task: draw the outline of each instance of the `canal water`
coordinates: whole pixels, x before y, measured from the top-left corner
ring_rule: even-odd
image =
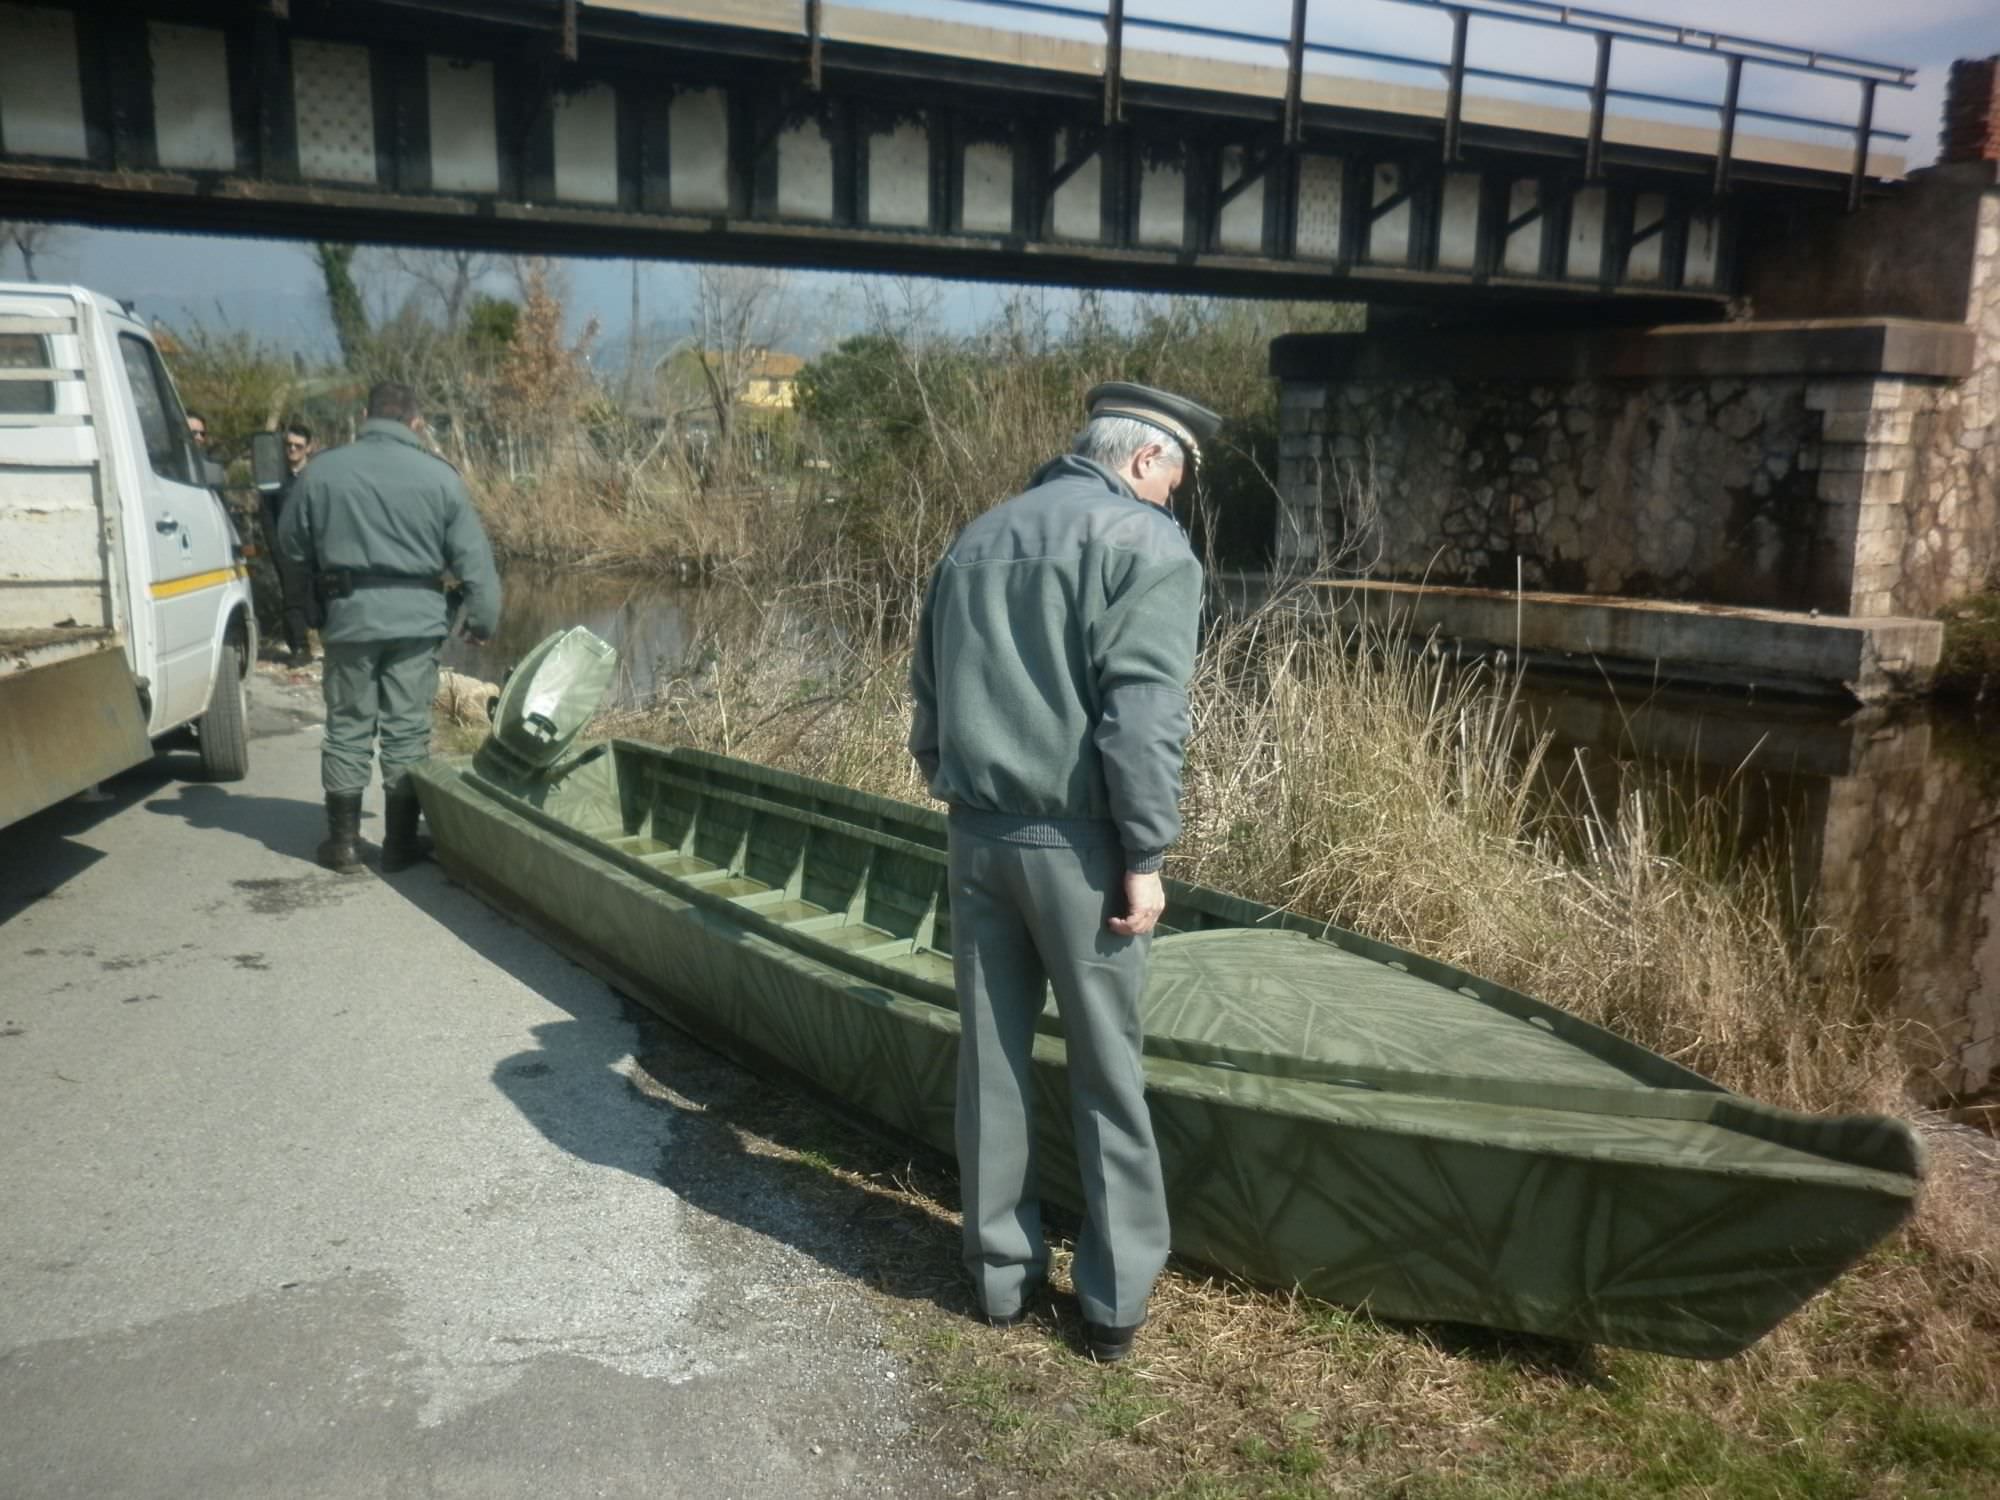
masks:
[[[701,596],[674,589],[654,578],[630,578],[596,572],[516,568],[508,569],[503,581],[504,608],[500,630],[493,640],[479,647],[461,639],[446,642],[443,666],[496,684],[539,641],[556,630],[582,625],[617,648],[620,672],[613,688],[613,706],[628,707],[649,703],[684,662],[692,639],[692,618]]]
[[[1820,916],[1845,926],[1865,941],[1884,994],[1933,1032],[1949,1060],[1934,1077],[1938,1099],[2000,1101],[2000,719],[1925,707],[1889,712],[1607,686],[1591,680],[1531,678],[1522,699],[1531,725],[1552,735],[1555,758],[1580,766],[1593,786],[1636,772],[1685,793],[1725,791],[1740,820],[1739,848],[1778,851],[1798,892],[1812,894]],[[723,603],[715,591],[677,589],[654,580],[514,569],[508,574],[505,622],[498,638],[482,649],[454,641],[445,664],[495,682],[547,632],[585,625],[620,651],[619,705],[648,703],[684,664],[699,616]]]

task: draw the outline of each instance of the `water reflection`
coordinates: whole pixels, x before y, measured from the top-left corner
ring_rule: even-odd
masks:
[[[1601,795],[1614,794],[1620,770],[1637,764],[1683,791],[1723,792],[1735,814],[1739,849],[1775,851],[1799,895],[1811,894],[1821,919],[1840,924],[1866,942],[1882,1000],[1932,1030],[1948,1059],[1934,1074],[1938,1094],[1974,1098],[2000,1085],[2000,764],[1989,733],[1979,722],[1938,710],[1867,710],[1843,716],[1805,705],[1740,703],[1695,694],[1614,695],[1607,689],[1536,685],[1527,694],[1532,721],[1548,730]]]
[[[516,567],[505,572],[503,621],[496,637],[481,648],[459,639],[448,642],[442,657],[445,667],[495,683],[540,640],[556,630],[582,625],[611,644],[619,654],[619,675],[613,687],[612,706],[627,707],[651,702],[660,687],[681,667],[691,641],[691,607],[685,593],[651,578]]]
[[[1570,680],[1532,680],[1525,695],[1532,722],[1551,731],[1567,764],[1579,749],[1588,784],[1609,798],[1634,765],[1684,791],[1724,791],[1737,815],[1738,847],[1779,853],[1798,893],[1814,895],[1821,917],[1844,925],[1867,940],[1885,1002],[1933,1029],[1953,1060],[1936,1075],[1939,1090],[1970,1098],[2000,1087],[2000,751],[1987,725],[1939,711],[1832,713],[1821,707],[1781,702],[1741,703],[1714,695],[1665,692],[1641,694]],[[445,663],[494,681],[549,631],[581,623],[620,651],[619,705],[644,704],[681,668],[699,617],[742,598],[605,575],[514,569],[508,574],[506,619],[499,638],[481,650],[455,641]]]

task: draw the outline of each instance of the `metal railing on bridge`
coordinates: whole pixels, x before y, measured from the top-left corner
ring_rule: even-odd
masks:
[[[1283,141],[1295,147],[1303,134],[1303,89],[1308,57],[1327,57],[1384,67],[1438,72],[1446,84],[1442,150],[1447,161],[1458,161],[1467,80],[1579,94],[1589,99],[1589,121],[1584,143],[1584,175],[1593,180],[1600,174],[1608,109],[1618,102],[1713,115],[1717,122],[1714,183],[1718,195],[1729,187],[1737,125],[1745,120],[1845,134],[1855,142],[1848,191],[1850,208],[1858,202],[1875,140],[1908,142],[1909,134],[1874,123],[1878,89],[1914,89],[1916,68],[1734,34],[1542,0],[1376,0],[1380,3],[1440,14],[1451,23],[1450,56],[1441,59],[1307,39],[1312,0],[1291,0],[1288,35],[1132,14],[1123,0],[1088,6],[1056,0],[943,0],[961,8],[1021,13],[1102,27],[1107,37],[1103,78],[1105,122],[1116,125],[1123,117],[1124,45],[1128,34],[1145,33],[1284,49],[1287,58],[1283,118]],[[1471,22],[1475,20],[1588,35],[1596,48],[1591,82],[1479,65],[1472,55]],[[1619,44],[1713,57],[1725,69],[1720,101],[1612,85],[1613,48]],[[1745,68],[1799,73],[1857,84],[1859,101],[1852,120],[1753,107],[1741,102]],[[818,80],[823,39],[823,0],[803,0],[802,26],[814,81]],[[574,0],[566,0],[566,15],[574,16]]]

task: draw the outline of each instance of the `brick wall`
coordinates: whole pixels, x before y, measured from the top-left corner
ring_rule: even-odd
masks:
[[[1941,136],[1940,161],[1947,163],[2000,160],[2000,55],[1983,59],[1961,60],[1952,64]]]

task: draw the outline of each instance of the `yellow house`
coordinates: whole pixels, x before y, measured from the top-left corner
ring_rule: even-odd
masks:
[[[794,354],[764,350],[753,355],[739,405],[766,410],[790,410],[795,404],[797,375],[805,363],[803,358]]]

